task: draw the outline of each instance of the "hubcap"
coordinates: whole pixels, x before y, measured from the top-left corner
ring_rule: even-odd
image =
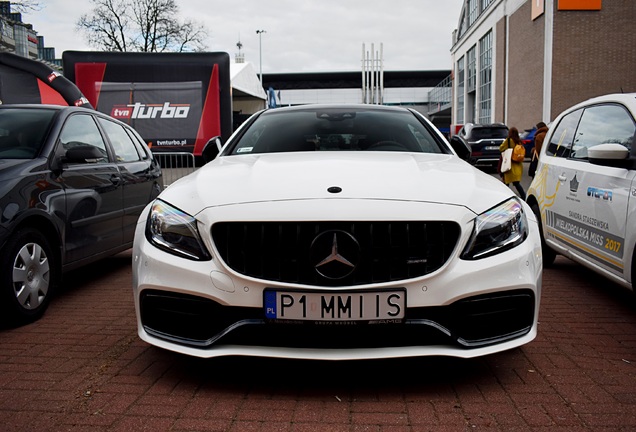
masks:
[[[50,280],[50,275],[49,260],[41,246],[35,243],[27,243],[19,251],[14,261],[12,277],[14,293],[19,304],[25,309],[32,310],[40,306],[45,299],[49,288]]]

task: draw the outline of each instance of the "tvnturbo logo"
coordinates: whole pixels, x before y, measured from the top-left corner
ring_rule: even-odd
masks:
[[[159,104],[143,104],[138,102],[132,105],[117,105],[112,108],[111,113],[112,117],[120,119],[152,119],[156,118],[169,119],[183,119],[188,117],[190,106],[189,104],[170,104],[170,102],[166,102],[161,105]]]

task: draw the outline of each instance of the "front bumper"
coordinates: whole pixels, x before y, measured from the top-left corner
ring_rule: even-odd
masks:
[[[154,290],[144,290],[141,294],[139,303],[143,330],[152,337],[192,348],[207,350],[217,345],[255,346],[260,345],[278,348],[363,349],[390,347],[395,348],[413,346],[447,345],[468,349],[496,344],[526,335],[531,331],[534,319],[536,299],[533,290],[521,289],[468,297],[457,301],[449,305],[408,308],[405,318],[394,322],[383,322],[371,323],[354,321],[333,323],[292,321],[288,322],[266,319],[262,309],[225,306],[204,297]]]
[[[138,332],[141,339],[158,347],[197,357],[212,357],[234,355],[334,360],[362,359],[438,355],[462,357],[475,357],[515,348],[531,341],[536,337],[542,274],[540,240],[537,226],[528,210],[529,230],[527,239],[515,248],[491,257],[473,261],[460,260],[459,256],[470,232],[464,231],[453,255],[441,268],[425,276],[402,280],[356,286],[318,288],[351,292],[373,289],[406,289],[407,309],[404,319],[393,322],[345,322],[341,323],[287,322],[266,319],[263,303],[263,290],[271,288],[282,290],[315,290],[317,286],[267,281],[239,274],[227,267],[216,254],[211,261],[198,262],[180,258],[157,249],[145,239],[143,221],[138,225],[133,252],[133,288],[138,321]]]

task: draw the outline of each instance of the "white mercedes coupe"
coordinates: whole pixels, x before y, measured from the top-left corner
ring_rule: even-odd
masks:
[[[537,330],[542,274],[541,245],[537,221],[530,208],[500,181],[468,164],[470,150],[463,147],[453,148],[426,118],[412,109],[364,105],[310,105],[266,110],[253,115],[231,136],[211,162],[168,187],[146,208],[138,222],[133,251],[133,287],[140,339],[156,346],[191,356],[206,357],[237,355],[305,359],[342,360],[419,356],[476,357],[515,348],[534,340]]]

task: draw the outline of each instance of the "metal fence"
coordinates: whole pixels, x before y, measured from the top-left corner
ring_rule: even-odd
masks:
[[[195,158],[192,153],[184,152],[157,152],[152,154],[158,162],[162,169],[163,183],[163,187],[166,188],[177,180],[195,171],[196,169],[195,162]]]

